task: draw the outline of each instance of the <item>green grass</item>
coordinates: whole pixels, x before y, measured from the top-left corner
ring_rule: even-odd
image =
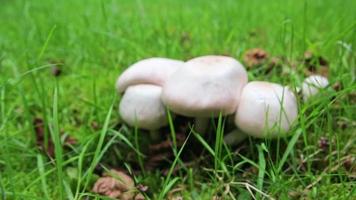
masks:
[[[172,160],[166,178],[155,171],[145,171],[135,177],[136,182],[149,186],[148,196],[152,199],[166,199],[174,188],[182,188],[177,194],[189,199],[210,199],[216,194],[228,199],[274,198],[279,199],[356,199],[355,160],[352,164],[353,170],[344,166],[345,158],[356,157],[355,137],[356,117],[355,96],[349,96],[355,90],[356,2],[351,0],[340,1],[324,0],[267,1],[259,0],[190,1],[140,0],[130,1],[98,0],[48,1],[0,0],[0,199],[82,199],[87,196],[100,199],[96,194],[90,194],[90,189],[97,176],[94,172],[98,164],[132,170],[140,167],[125,158],[125,151],[134,151],[137,159],[144,166],[145,152],[139,144],[146,142],[147,134],[122,125],[117,112],[118,104],[114,85],[117,77],[126,67],[138,60],[154,56],[160,56],[186,60],[195,56],[211,54],[225,54],[240,60],[247,49],[257,47],[265,49],[271,56],[285,56],[284,69],[290,69],[291,64],[296,63],[296,71],[281,75],[277,69],[266,75],[261,72],[261,68],[249,69],[249,80],[265,80],[288,85],[299,85],[305,76],[302,72],[304,67],[300,60],[306,50],[311,50],[317,55],[321,55],[329,61],[329,80],[332,84],[338,81],[344,86],[339,92],[327,88],[321,95],[306,104],[300,101],[298,122],[291,131],[291,137],[269,140],[248,139],[236,148],[227,147],[222,141],[225,119],[220,117],[215,126],[214,143],[209,142],[206,135],[199,135],[193,131],[188,140],[195,139],[205,148],[204,154],[191,165],[183,167],[177,173],[173,173],[174,167],[184,165],[181,157],[189,146],[178,147],[175,141],[174,119],[169,115],[171,135],[174,141],[174,154],[177,158]],[[35,132],[32,121],[36,118],[43,118],[45,125],[45,141],[54,140],[55,158],[50,160],[36,148]],[[77,139],[78,143],[71,148],[62,149],[60,133],[67,133]],[[330,144],[326,151],[321,151],[318,142],[321,137],[327,138]],[[54,65],[62,69],[62,74],[55,78],[50,72]],[[346,128],[339,124],[346,123]]]

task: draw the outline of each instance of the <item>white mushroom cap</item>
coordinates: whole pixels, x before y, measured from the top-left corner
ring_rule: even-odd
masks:
[[[243,89],[240,102],[235,117],[235,124],[243,131],[247,134],[260,138],[265,137],[273,137],[278,136],[279,133],[286,133],[292,124],[296,120],[298,113],[296,96],[286,87],[284,87],[278,84],[258,81],[254,81],[247,84]]]
[[[313,75],[308,77],[303,81],[302,88],[303,99],[306,100],[315,95],[319,92],[320,89],[325,88],[329,85],[328,79],[322,76],[318,75]]]
[[[155,57],[157,58],[150,58],[139,61],[132,65],[120,75],[116,83],[116,88],[120,93],[126,90],[126,88],[132,85],[143,84],[150,84],[162,86],[162,85],[172,73],[176,71],[184,62],[182,61],[165,58],[161,58]]]
[[[238,105],[240,94],[244,85],[247,83],[247,73],[243,66],[233,58],[224,56],[215,56],[209,55],[195,58],[188,61],[174,73],[172,75],[163,86],[162,96],[162,100],[165,105],[174,112],[185,116],[194,117],[211,117],[218,116],[220,112],[225,115],[234,113]]]
[[[139,128],[150,130],[155,130],[167,124],[166,112],[165,107],[161,101],[160,96],[161,98],[162,87],[158,86],[146,84],[141,84],[128,87],[125,92],[121,100],[119,107],[119,112],[123,120],[127,123],[132,126],[136,126]]]

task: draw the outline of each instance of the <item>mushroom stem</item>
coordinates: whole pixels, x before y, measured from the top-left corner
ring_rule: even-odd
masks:
[[[224,136],[224,142],[228,145],[232,145],[230,146],[236,145],[240,143],[247,138],[247,135],[240,130],[236,128],[237,129],[235,129]]]
[[[195,130],[197,133],[204,134],[207,130],[209,122],[209,118],[205,117],[196,117],[194,122],[195,124]]]

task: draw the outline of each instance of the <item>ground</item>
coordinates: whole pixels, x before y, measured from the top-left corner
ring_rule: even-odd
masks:
[[[87,196],[98,199],[106,198],[92,192],[93,184],[105,167],[135,171],[135,182],[149,187],[147,191],[139,187],[148,198],[157,199],[180,197],[187,199],[264,199],[356,199],[355,182],[355,128],[356,118],[355,89],[356,1],[313,0],[289,1],[240,0],[208,1],[141,0],[131,1],[97,0],[49,1],[1,0],[0,5],[0,193],[1,199],[83,199]],[[264,80],[297,87],[308,73],[326,67],[331,86],[320,95],[307,103],[299,101],[299,118],[288,137],[277,139],[249,139],[236,147],[229,147],[214,139],[224,134],[219,128],[214,134],[212,141],[191,132],[188,139],[196,139],[205,149],[196,160],[181,160],[190,145],[181,145],[173,150],[176,157],[168,161],[168,170],[180,165],[180,170],[170,170],[163,176],[158,168],[139,170],[146,165],[139,153],[141,141],[145,140],[147,134],[141,131],[135,131],[121,123],[117,111],[119,99],[114,87],[117,76],[131,64],[141,59],[156,56],[186,60],[199,55],[218,54],[231,56],[247,64],[245,53],[252,48],[261,48],[266,53],[267,60],[280,59],[280,64],[271,66],[270,60],[249,68],[249,80]],[[139,164],[128,161],[125,151],[131,151]],[[223,119],[216,126],[222,125]],[[67,144],[63,149],[61,143]]]

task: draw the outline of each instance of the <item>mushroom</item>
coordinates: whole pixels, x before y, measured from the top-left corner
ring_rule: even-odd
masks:
[[[182,61],[165,58],[155,57],[154,58],[150,58],[139,61],[130,66],[130,67],[121,74],[116,83],[117,90],[121,93],[125,91],[127,87],[131,85],[144,84],[150,84],[162,86],[169,76],[179,68],[184,62]]]
[[[119,113],[123,120],[130,125],[139,128],[145,129],[150,131],[152,139],[157,138],[156,130],[168,124],[167,123],[165,107],[161,101],[162,85],[172,73],[178,69],[183,63],[182,61],[174,60],[166,58],[150,58],[148,59],[142,60],[134,64],[121,74],[116,83],[116,87],[119,93],[124,93],[119,106]]]
[[[170,76],[163,86],[162,95],[162,101],[170,110],[181,115],[191,117],[195,117],[196,121],[195,127],[197,132],[204,132],[210,117],[215,117],[220,115],[218,114],[227,115],[235,112],[240,99],[240,94],[244,85],[247,83],[247,74],[245,69],[238,61],[230,57],[209,55],[207,56],[198,57],[188,61]]]
[[[303,100],[306,101],[311,97],[316,95],[320,90],[321,89],[326,88],[329,84],[328,79],[325,77],[318,75],[311,75],[304,80],[302,86],[302,90]]]
[[[251,81],[243,88],[240,101],[235,117],[235,124],[245,133],[252,136],[260,138],[269,137],[277,137],[286,134],[297,117],[298,113],[297,102],[295,95],[288,88],[278,84],[259,81]]]
[[[124,95],[121,100],[119,107],[119,111],[120,115],[125,122],[132,126],[136,126],[140,128],[150,130],[151,136],[156,139],[156,135],[155,131],[167,124],[167,121],[165,107],[160,99],[162,88],[159,86],[148,84],[138,84],[140,85],[129,86],[126,90]]]

